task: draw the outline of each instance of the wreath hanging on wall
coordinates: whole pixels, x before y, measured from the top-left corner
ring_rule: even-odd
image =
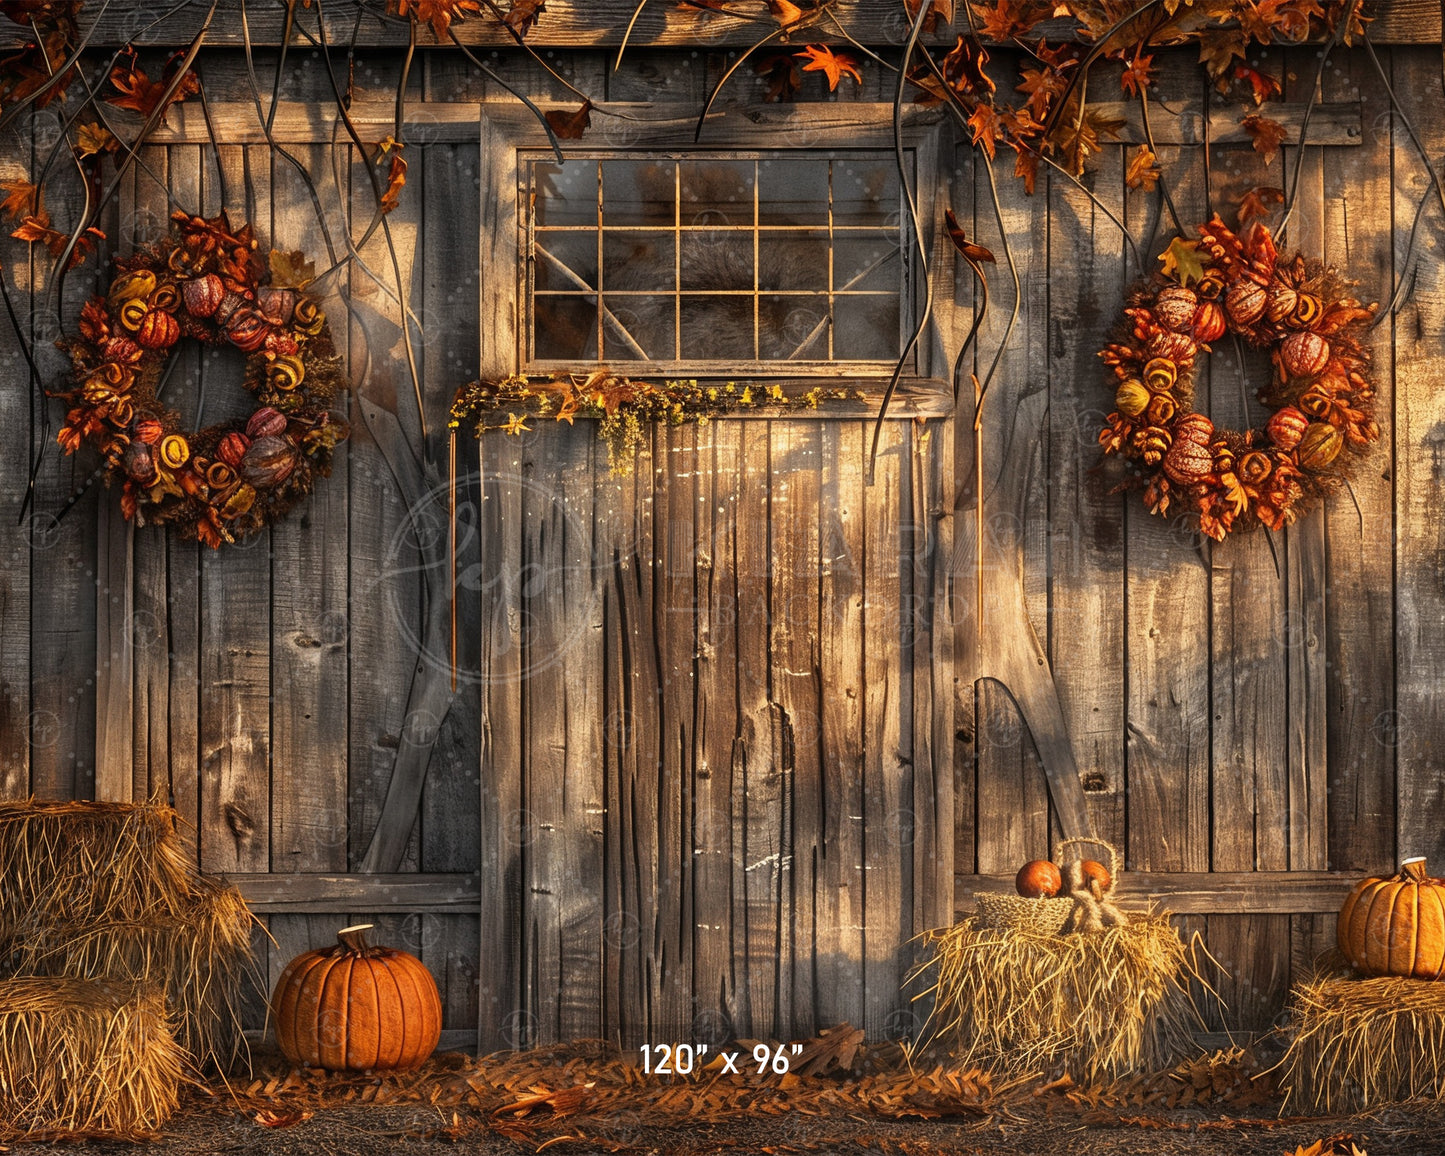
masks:
[[[1363,451],[1379,438],[1366,336],[1376,305],[1361,306],[1333,267],[1298,254],[1282,260],[1269,230],[1257,222],[1237,237],[1217,216],[1199,228],[1199,241],[1176,238],[1162,256],[1163,270],[1129,296],[1126,333],[1099,353],[1116,378],[1115,408],[1098,438],[1104,450],[1141,464],[1143,471],[1120,488],[1143,487],[1145,503],[1154,514],[1166,515],[1177,505],[1197,513],[1201,530],[1219,542],[1232,530],[1261,524],[1275,531],[1299,518],[1347,477]],[[1273,371],[1257,398],[1273,412],[1262,429],[1242,431],[1220,428],[1193,407],[1193,373],[1197,354],[1229,332],[1270,353]]]
[[[263,260],[249,224],[233,230],[224,212],[210,220],[175,212],[169,235],[127,259],[119,259],[107,295],[86,302],[79,323],[79,336],[58,342],[71,358],[74,388],[60,394],[70,408],[57,440],[69,454],[91,441],[104,454],[108,480],[121,483],[121,511],[139,524],[164,523],[214,548],[274,524],[313,488],[315,477],[329,475],[333,449],[349,432],[345,422],[328,411],[332,401],[348,387],[318,300],[302,292],[312,269],[300,253],[273,253]],[[159,396],[173,348],[186,337],[214,346],[230,345],[247,353],[244,385],[258,403],[251,415],[188,432]]]

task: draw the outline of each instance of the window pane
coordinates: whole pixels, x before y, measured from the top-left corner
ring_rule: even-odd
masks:
[[[901,350],[899,331],[899,296],[869,295],[854,297],[839,297],[835,299],[834,314],[835,320],[834,357],[847,360],[895,360]]]
[[[581,360],[595,358],[597,342],[596,331],[597,316],[595,300],[580,296],[539,296],[534,299],[534,336],[535,356],[540,359]]]
[[[538,162],[533,165],[533,189],[536,194],[535,223],[540,226],[557,225],[595,225],[597,218],[597,161],[576,159],[564,164]]]
[[[828,299],[826,295],[763,295],[759,303],[759,325],[760,357],[767,360],[827,359],[828,319]]]
[[[675,164],[669,161],[620,160],[602,162],[603,208],[603,226],[634,225],[673,226],[675,211]]]
[[[828,287],[829,245],[826,233],[810,237],[798,237],[786,233],[782,234],[763,234],[760,239],[758,284],[761,290],[815,290],[826,291]]]
[[[875,234],[843,234],[836,238],[834,249],[834,290],[865,290],[898,292],[900,285],[900,247],[898,234],[881,233]]]
[[[689,359],[720,359],[729,358],[751,360],[754,356],[754,334],[753,301],[751,297],[714,297],[683,295],[681,303],[682,331],[682,357]]]
[[[669,233],[642,233],[609,231],[604,232],[603,249],[604,288],[608,292],[623,290],[673,290],[675,286],[674,237]]]
[[[582,232],[538,232],[535,241],[535,289],[540,290],[576,291],[580,288],[596,288],[597,261],[597,237],[595,231]]]
[[[675,356],[674,334],[675,330],[674,300],[673,296],[607,297],[604,292],[604,302],[608,315],[604,317],[604,347],[601,360],[673,360]]]
[[[683,226],[715,227],[720,224],[751,227],[754,220],[754,161],[698,160],[681,165],[681,222]]]
[[[828,187],[829,163],[826,159],[807,159],[787,157],[774,157],[759,161],[759,223],[763,225],[827,225],[829,193]]]
[[[895,164],[874,159],[864,160],[847,158],[834,161],[833,180],[834,226],[880,225],[887,224],[896,228],[900,215],[900,191]]]
[[[684,232],[681,237],[681,288],[699,290],[751,290],[753,286],[753,235],[750,231],[707,230]]]

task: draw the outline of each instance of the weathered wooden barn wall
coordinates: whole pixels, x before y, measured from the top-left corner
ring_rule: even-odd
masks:
[[[242,879],[278,944],[257,943],[272,970],[352,917],[371,916],[430,963],[443,984],[448,1028],[507,1043],[621,1029],[674,1035],[729,1009],[743,1031],[802,1031],[836,1016],[887,1031],[900,957],[869,955],[876,914],[894,945],[932,918],[941,890],[906,886],[951,871],[959,906],[1058,838],[1031,738],[1002,689],[955,679],[945,638],[906,650],[908,615],[879,624],[847,603],[880,585],[903,599],[938,580],[918,565],[930,533],[971,542],[971,439],[947,449],[948,423],[889,423],[896,454],[862,487],[858,421],[721,421],[701,430],[659,431],[638,475],[618,482],[580,426],[482,443],[484,511],[505,551],[468,556],[486,566],[561,550],[568,584],[528,607],[539,635],[586,623],[576,655],[515,685],[464,680],[443,729],[401,870],[358,879],[406,720],[423,584],[408,557],[406,505],[353,400],[353,440],[306,510],[249,548],[212,554],[121,524],[110,496],[92,487],[56,522],[91,465],[49,453],[37,481],[34,522],[7,532],[0,553],[0,788],[6,796],[89,797],[98,789],[167,790],[197,830],[201,865]],[[1029,618],[1053,666],[1096,827],[1124,851],[1133,890],[1159,895],[1233,972],[1217,1022],[1258,1028],[1273,1020],[1289,981],[1330,938],[1344,877],[1391,866],[1402,853],[1445,855],[1445,789],[1433,755],[1442,735],[1441,429],[1441,211],[1427,202],[1409,261],[1408,239],[1428,176],[1365,53],[1341,48],[1324,74],[1324,100],[1348,107],[1321,121],[1337,144],[1306,148],[1289,242],[1349,267],[1366,298],[1387,301],[1402,276],[1409,291],[1375,345],[1385,437],[1346,495],[1271,545],[1261,536],[1211,546],[1110,491],[1092,436],[1108,402],[1095,355],[1137,270],[1113,224],[1074,186],[1046,176],[1029,199],[1000,165],[999,196],[1023,285],[1022,311],[988,404],[989,470],[1016,444],[1023,465],[991,485],[989,535],[1018,552]],[[406,195],[389,220],[411,289],[434,461],[450,391],[475,371],[481,300],[470,235],[481,209],[476,143],[452,124],[414,133]],[[126,246],[178,206],[211,213],[225,203],[281,246],[326,250],[306,190],[255,134],[212,151],[185,110],[172,144],[155,144],[104,229]],[[701,100],[726,63],[713,49],[641,51],[617,73],[602,51],[556,52],[551,62],[582,88],[614,100]],[[407,391],[395,303],[357,268],[343,273],[361,319],[330,313],[354,366],[370,350],[369,396]],[[53,434],[8,338],[0,399],[0,523],[16,527],[27,460]],[[1445,153],[1439,46],[1379,48],[1386,75],[1434,159]],[[359,165],[327,133],[285,142],[317,181],[329,219],[346,197],[360,238],[374,204]],[[952,847],[888,842],[893,806],[936,807],[917,759],[926,744],[935,769],[952,764]],[[1267,167],[1244,145],[1215,145],[1212,201],[1226,209],[1245,188],[1294,180],[1294,148]],[[1140,238],[1168,233],[1155,197],[1123,189],[1125,147],[1109,146],[1089,182]],[[425,54],[412,74],[416,100],[510,99],[451,55]],[[1208,215],[1202,148],[1177,139],[1160,149],[1173,202],[1186,224]],[[974,191],[955,207],[980,242],[1004,253],[983,169],[961,144],[954,182]],[[240,52],[217,48],[201,56],[212,103],[235,111],[251,99]],[[30,264],[29,325],[45,373],[59,375],[45,262]],[[474,660],[510,596],[485,585],[462,601],[463,656]],[[1244,423],[1233,349],[1213,356],[1204,390],[1216,421]],[[387,100],[399,59],[376,51],[359,56],[354,78],[360,100]],[[1188,52],[1164,75],[1166,111],[1202,107],[1202,81]],[[1315,49],[1265,55],[1299,109],[1314,78]],[[284,98],[330,106],[327,76],[314,62],[287,75]],[[844,909],[881,869],[898,906],[847,923]],[[504,51],[492,63],[528,93],[556,96],[538,67]],[[1001,265],[980,356],[1001,338],[1011,290]],[[88,264],[65,282],[67,326],[99,274]],[[579,498],[532,512],[519,475]],[[749,590],[770,607],[766,624],[718,611]],[[947,481],[936,472],[950,454],[964,510],[947,525]],[[379,231],[360,250],[383,283],[390,277]],[[25,252],[16,247],[4,263],[25,297]],[[78,191],[47,198],[57,220],[76,212]],[[740,71],[731,99],[758,99],[762,87]],[[807,604],[803,630],[774,608]],[[857,792],[858,827],[833,788]],[[875,72],[857,99],[888,98]],[[658,679],[660,695],[637,698],[636,679]],[[952,751],[933,733],[951,715]],[[836,839],[838,856],[801,858]]]

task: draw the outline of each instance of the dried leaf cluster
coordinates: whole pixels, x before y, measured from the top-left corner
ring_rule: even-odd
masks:
[[[495,429],[515,436],[528,431],[526,416],[535,414],[570,423],[577,417],[600,419],[599,434],[608,446],[610,468],[616,474],[628,474],[651,424],[706,424],[710,419],[739,410],[765,408],[778,410],[815,409],[827,401],[859,400],[857,391],[819,386],[799,395],[786,394],[778,384],[760,388],[748,385],[700,383],[694,380],[647,382],[612,373],[604,366],[585,373],[560,373],[545,379],[516,375],[497,381],[475,381],[460,388],[452,404],[449,425],[454,430],[465,426],[478,437]]]

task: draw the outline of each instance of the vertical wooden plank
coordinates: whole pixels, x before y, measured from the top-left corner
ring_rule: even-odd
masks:
[[[900,514],[910,506],[909,423],[891,421],[884,426],[872,476],[863,492],[863,759],[857,770],[863,784],[863,875],[864,1028],[873,1039],[895,1035],[904,974],[904,950],[913,920],[912,857],[907,852],[917,816],[903,802],[912,795],[911,734],[912,686],[904,671],[911,667],[912,627],[904,612],[911,594],[911,560],[906,558]],[[865,427],[865,440],[871,440],[872,427]]]
[[[650,942],[656,901],[650,883],[657,866],[655,817],[658,755],[658,655],[651,632],[657,571],[653,548],[652,496],[654,479],[651,454],[641,454],[631,473],[613,481],[610,580],[607,590],[605,672],[608,735],[607,832],[606,840],[607,912],[604,924],[609,1022],[615,1024],[626,1047],[647,1041],[652,1034],[653,996],[646,947]]]
[[[480,872],[483,880],[478,961],[479,1053],[530,1044],[533,1034],[521,1004],[522,907],[526,864],[526,844],[532,833],[523,808],[521,770],[523,760],[521,606],[522,480],[517,442],[494,433],[479,442],[481,501],[478,523],[483,548],[479,574],[480,621],[479,668],[482,692],[480,776]]]
[[[97,624],[98,508],[117,499],[101,485],[92,485],[58,524],[55,520],[70,498],[90,480],[93,456],[62,454],[53,440],[65,414],[62,407],[36,394],[31,412],[39,419],[42,407],[51,406],[45,457],[37,477],[31,537],[29,604],[29,661],[30,713],[17,730],[21,741],[30,740],[30,792],[47,799],[90,798],[94,792],[97,695],[93,675],[98,661]],[[55,340],[73,327],[86,298],[108,287],[109,264],[92,261],[68,273],[58,311],[53,305],[55,259],[41,246],[30,246],[31,315],[28,319],[30,344],[45,389],[69,377],[69,359],[54,346]],[[72,227],[81,217],[85,195],[72,168],[46,181],[46,206],[59,228]],[[113,207],[99,225],[113,237],[121,214]],[[58,110],[48,110],[41,122],[59,132]],[[31,158],[31,176],[46,159],[39,148]],[[36,443],[42,435],[38,419],[35,428]],[[23,498],[23,483],[11,488]]]
[[[644,925],[644,939],[650,938],[654,1014],[650,1028],[656,1039],[688,1039],[691,1032],[691,975],[693,963],[692,817],[694,774],[693,704],[695,692],[696,618],[695,555],[700,463],[696,427],[658,427],[654,437],[653,545],[658,573],[651,626],[659,656],[659,749],[655,768],[640,767],[641,773],[656,775],[656,864],[650,885],[656,889],[656,912],[651,926]]]
[[[522,499],[525,648],[524,730],[526,735],[525,798],[535,831],[529,859],[525,946],[530,957],[526,971],[541,1043],[601,1035],[601,933],[603,921],[601,731],[601,695],[594,676],[600,661],[600,593],[593,581],[593,497],[596,431],[585,426],[546,430],[525,449],[532,471]]]
[[[731,825],[736,856],[734,866],[734,963],[744,997],[745,1021],[738,1029],[755,1036],[771,1038],[786,1021],[795,993],[786,977],[794,941],[790,916],[796,852],[797,760],[798,735],[816,718],[816,702],[801,707],[781,697],[777,629],[788,630],[773,588],[787,553],[773,526],[779,498],[777,470],[790,471],[781,446],[775,444],[779,423],[734,422],[742,445],[742,473],[736,480],[737,524],[737,734],[732,760]],[[816,568],[815,554],[806,560],[807,574]]]
[[[747,937],[751,929],[734,925],[732,887],[734,855],[742,850],[733,843],[732,805],[734,752],[739,730],[738,691],[749,657],[740,653],[742,599],[737,566],[740,515],[750,520],[755,516],[737,503],[742,471],[746,468],[743,422],[719,420],[699,431],[699,460],[706,468],[698,483],[696,555],[697,585],[697,689],[693,716],[694,774],[692,829],[694,962],[692,984],[696,1010],[693,1023],[694,1038],[716,1047],[734,1034],[738,983],[733,969],[736,940]],[[770,871],[781,876],[781,858]]]
[[[1255,532],[1234,534],[1207,549],[1210,578],[1211,752],[1212,868],[1223,871],[1284,870],[1289,866],[1288,724],[1289,690],[1285,631],[1289,609],[1285,580],[1291,536]],[[1223,966],[1220,988],[1231,1027],[1267,1028],[1278,1007],[1288,975],[1288,916],[1210,916],[1209,948]],[[1239,343],[1220,340],[1202,370],[1208,381],[1199,395],[1216,426],[1241,429],[1260,427],[1265,417],[1254,396],[1269,374],[1268,357]],[[1274,182],[1279,176],[1252,149],[1234,148],[1224,154],[1225,166],[1244,187]],[[1284,83],[1282,54],[1260,53],[1254,66]],[[1202,219],[1203,205],[1188,208],[1188,221]],[[1189,151],[1202,168],[1202,151]]]
[[[821,436],[822,472],[818,515],[821,583],[820,642],[822,750],[820,780],[822,831],[815,899],[817,910],[816,959],[818,1019],[823,1023],[863,1023],[866,1009],[863,976],[865,909],[862,767],[865,694],[863,643],[865,478],[866,432],[861,422],[825,422]]]
[[[271,872],[345,872],[348,867],[348,671],[347,667],[349,538],[347,510],[348,456],[344,444],[334,456],[331,477],[317,480],[314,492],[271,531],[273,586],[269,657],[273,688],[270,835]],[[273,168],[272,229],[262,240],[278,251],[303,250],[320,267],[328,255],[308,191],[293,167],[282,161]],[[334,942],[334,915],[273,915],[268,926],[277,947],[268,954],[272,985],[287,962],[302,951]],[[311,174],[323,177],[331,172],[331,147],[319,144],[287,146]],[[333,180],[315,181],[324,212],[330,221],[341,221],[343,199]],[[345,341],[344,305],[337,295],[322,300],[335,340]],[[333,411],[343,416],[356,412],[343,396],[333,404]],[[395,943],[416,953],[420,944]]]
[[[202,867],[209,871],[266,871],[269,867],[270,823],[270,606],[271,602],[270,533],[263,532],[224,551],[208,551],[201,559],[201,680],[200,763],[202,778],[199,837]],[[220,151],[229,187],[244,191],[245,212],[231,219],[235,227],[248,219],[264,236],[271,233],[271,159],[267,149],[223,146]]]
[[[1047,387],[1048,269],[1046,247],[1049,226],[1047,196],[1029,197],[1002,165],[996,175],[1005,241],[1001,235],[983,158],[975,156],[974,235],[1003,259],[1005,243],[1011,246],[1021,288],[1018,317],[992,383],[983,417],[985,533],[999,564],[1015,568],[1022,580],[1031,623],[1038,638],[1048,645],[1047,485],[1033,479],[1046,479],[1048,443],[1042,427],[1019,421],[1020,406]],[[984,679],[976,686],[977,816],[977,866],[983,872],[1014,871],[1025,860],[1049,857],[1050,800],[1033,739],[1009,692],[993,679]],[[1002,341],[1013,306],[1011,286],[1007,281],[980,333],[980,349],[992,350]],[[1005,448],[1017,437],[1027,440],[1026,469],[1017,476],[999,472]],[[965,460],[970,480],[974,475],[973,442],[969,438]],[[1005,623],[992,623],[984,610],[984,633],[1010,629]],[[971,604],[973,565],[965,596]],[[972,517],[967,542],[972,560]],[[986,600],[993,579],[985,574]]]
[[[1125,506],[1125,551],[1127,565],[1125,658],[1127,673],[1126,715],[1127,867],[1138,870],[1206,870],[1209,864],[1210,810],[1209,575],[1197,537],[1187,523],[1153,516],[1133,493]],[[1159,164],[1183,223],[1200,220],[1204,209],[1202,159],[1197,148],[1160,147]],[[1159,211],[1157,195],[1129,192],[1125,220],[1137,238],[1150,236]],[[1154,96],[1163,100],[1198,98],[1197,70],[1186,67],[1173,73],[1162,70]],[[1158,267],[1154,259],[1172,232],[1172,224],[1164,223],[1154,241],[1140,244],[1149,272]],[[1197,390],[1200,407],[1208,404],[1207,388]]]
[[[1394,519],[1395,515],[1395,350],[1389,320],[1375,328],[1371,345],[1381,439],[1363,460],[1351,482],[1354,500],[1344,493],[1326,505],[1328,586],[1325,592],[1327,632],[1325,637],[1328,777],[1328,868],[1362,873],[1386,871],[1395,865],[1397,716],[1395,697]],[[1394,200],[1394,150],[1405,147],[1396,130],[1365,132],[1360,146],[1330,150],[1324,174],[1325,256],[1358,281],[1357,296],[1388,308],[1395,272],[1394,214],[1385,210]],[[1326,98],[1359,99],[1366,124],[1383,123],[1390,101],[1370,62],[1357,52],[1336,59],[1326,81]]]
[[[1439,334],[1445,326],[1445,271],[1439,262],[1420,252],[1415,263],[1411,286],[1394,323],[1395,368],[1396,680],[1397,858],[1424,854],[1439,862],[1445,855],[1445,782],[1439,772],[1436,748],[1445,724],[1445,639],[1439,626],[1445,619],[1445,592],[1440,583],[1440,560],[1445,549],[1445,488],[1440,485],[1445,444],[1445,400],[1438,387],[1445,364]],[[1445,147],[1445,125],[1438,114],[1442,71],[1439,53],[1412,47],[1390,51],[1391,86],[1406,106],[1432,165]],[[1403,244],[1416,204],[1431,193],[1420,160],[1400,128],[1395,129],[1394,213],[1396,245]]]
[[[823,431],[822,423],[793,420],[770,423],[767,456],[758,440],[752,439],[740,491],[741,515],[754,527],[760,519],[758,487],[767,484],[767,556],[739,569],[746,575],[767,572],[771,695],[782,732],[779,757],[790,776],[787,807],[791,818],[791,853],[780,923],[788,939],[786,952],[780,951],[789,975],[779,982],[778,1002],[792,1007],[788,1022],[797,1033],[811,1033],[827,1025],[820,1016],[821,990],[813,981],[820,952],[818,903],[826,847],[821,722],[825,696],[820,651],[820,564],[819,521]],[[755,596],[743,598],[740,590],[739,613],[751,627],[762,608]],[[743,670],[755,687],[760,676],[758,665],[768,660],[749,647]],[[755,1013],[750,1019],[755,1035],[768,1029],[767,1017]],[[767,946],[749,942],[749,974],[758,968],[751,955]],[[764,697],[761,688],[749,693],[750,704]],[[752,542],[762,536],[753,531],[739,541]],[[756,760],[768,758],[770,751],[750,752]]]
[[[953,630],[949,611],[951,570],[954,555],[952,506],[954,417],[915,426],[911,443],[913,544],[910,554],[914,585],[907,610],[913,630],[912,807],[914,815],[911,852],[915,902],[911,935],[948,925],[953,921],[954,829],[957,824],[954,799]]]
[[[360,252],[373,276],[352,264],[350,282],[353,306],[350,342],[354,421],[349,445],[351,597],[377,608],[350,621],[349,681],[350,859],[355,863],[363,857],[380,815],[404,727],[434,727],[439,720],[406,718],[408,691],[419,662],[418,643],[423,622],[425,585],[415,533],[420,532],[396,479],[360,414],[364,399],[394,414],[413,452],[421,455],[419,415],[405,355],[395,270],[383,230],[378,229]],[[386,217],[408,305],[420,300],[417,289],[424,274],[425,250],[418,242],[426,193],[424,164],[414,164],[401,204]],[[349,199],[353,222],[370,222],[377,206],[371,186],[353,150]],[[401,869],[417,869],[419,840],[414,827]],[[426,371],[426,348],[413,339],[418,374]]]
[[[1118,228],[1080,188],[1049,173],[1048,375],[1051,418],[1049,425],[1051,610],[1050,656],[1095,833],[1122,849],[1125,842],[1124,742],[1125,738],[1125,603],[1124,496],[1110,494],[1094,473],[1100,459],[1097,431],[1111,407],[1107,373],[1096,358],[1118,321],[1116,304],[1126,287],[1124,240]],[[1123,200],[1122,168],[1113,155],[1101,161],[1090,188],[1103,205],[1116,206]]]
[[[469,246],[459,244],[452,223],[476,221],[481,216],[478,146],[470,145],[429,144],[411,162],[424,168],[423,276],[419,312],[426,371],[424,395],[431,434],[428,453],[442,479],[446,477],[448,412],[452,398],[460,384],[477,378],[480,319],[479,267]],[[420,866],[423,871],[474,871],[478,864],[478,798],[475,777],[480,745],[480,689],[474,674],[477,600],[464,578],[478,562],[480,544],[468,520],[459,528],[456,570],[463,589],[455,590],[461,674],[457,691],[437,736],[422,796]],[[471,917],[420,916],[424,940],[422,958],[445,982],[443,992],[445,1026],[468,1027],[476,1022],[476,928]],[[472,488],[463,486],[457,496],[460,511],[474,507]],[[448,661],[445,652],[426,656],[431,663]],[[449,574],[437,586],[449,590]]]

